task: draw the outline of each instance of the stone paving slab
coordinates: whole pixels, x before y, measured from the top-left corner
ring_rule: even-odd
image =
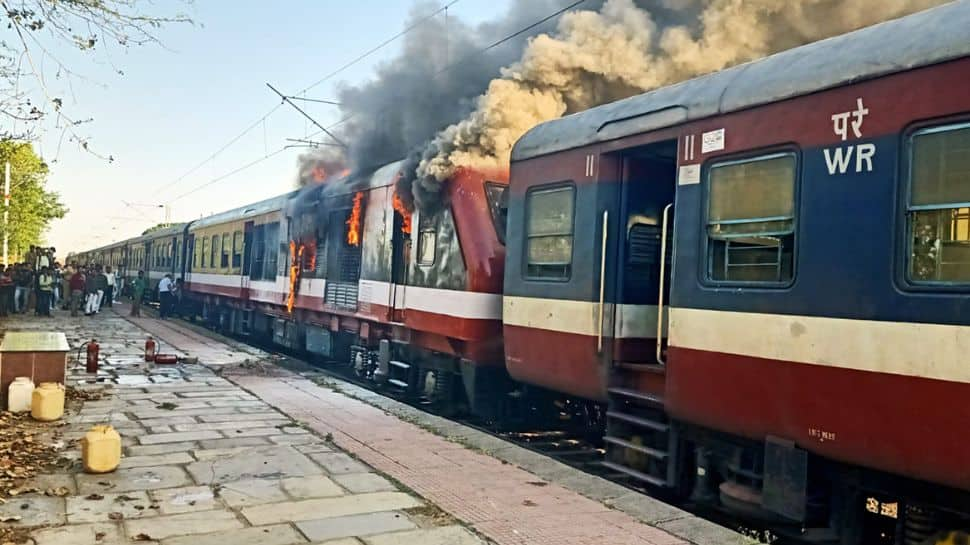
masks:
[[[323,470],[319,465],[315,464],[305,455],[290,447],[280,446],[268,446],[251,448],[229,456],[215,458],[210,460],[191,463],[186,468],[198,484],[224,483],[244,479],[274,479],[323,474]]]
[[[399,420],[396,406],[368,391],[366,404],[281,370],[265,375],[214,374],[213,369],[246,361],[273,361],[270,355],[218,339],[173,322],[144,318],[128,321],[110,311],[81,321],[60,315],[50,320],[23,320],[22,326],[63,329],[74,345],[97,334],[108,362],[96,378],[85,375],[82,367],[72,366],[68,379],[79,388],[104,391],[105,398],[89,402],[66,419],[65,442],[79,438],[90,424],[111,420],[122,433],[125,458],[116,473],[85,476],[76,467],[64,477],[77,482],[68,498],[28,507],[55,527],[34,530],[39,545],[119,545],[134,542],[162,545],[473,545],[483,544],[477,530],[499,544],[539,544],[684,545],[684,540],[552,483],[540,488],[527,484],[538,476]],[[152,366],[141,360],[141,343],[149,330],[168,352],[199,356],[205,365]],[[698,522],[685,517],[656,521],[682,534],[692,531],[705,543],[734,543],[712,540]],[[64,456],[77,460],[77,443],[71,443]],[[451,431],[477,438],[472,432],[450,423]],[[439,508],[472,526],[462,527],[444,513],[438,518]],[[510,450],[507,457],[520,456],[522,465],[535,462]],[[412,491],[399,491],[395,482],[405,483]],[[406,418],[421,421],[422,413],[416,411]],[[619,502],[626,507],[636,499],[623,497]],[[570,474],[538,468],[547,473]]]
[[[255,525],[272,524],[287,521],[304,521],[318,519],[322,512],[332,517],[420,507],[424,504],[412,496],[399,492],[380,492],[368,494],[352,495],[334,498],[325,498],[286,502],[248,507],[241,510],[242,515],[251,523]]]
[[[233,513],[223,510],[214,510],[155,517],[137,520],[125,520],[124,525],[128,536],[146,535],[155,540],[161,540],[171,537],[235,530],[244,528],[243,524]]]
[[[162,545],[294,545],[307,543],[306,539],[296,530],[287,524],[280,524],[268,526],[247,528],[200,535],[173,537],[162,541]]]
[[[301,522],[296,523],[297,528],[312,541],[324,541],[347,537],[359,537],[391,532],[414,529],[416,525],[402,513],[391,511],[328,518]]]

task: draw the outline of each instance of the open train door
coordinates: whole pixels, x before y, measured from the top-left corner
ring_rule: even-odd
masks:
[[[249,221],[244,224],[242,247],[241,251],[242,255],[242,260],[240,276],[240,297],[244,303],[249,301],[252,260],[252,250],[254,227],[254,221]]]
[[[405,306],[407,283],[407,276],[412,244],[411,225],[411,214],[404,215],[406,211],[396,206],[393,218],[392,255],[391,282],[391,312],[390,321],[396,323],[403,323],[405,318]]]
[[[677,165],[677,140],[668,140],[624,150],[619,153],[620,195],[617,249],[614,273],[613,338],[612,362],[609,383],[609,407],[607,413],[607,467],[650,485],[663,488],[677,483],[677,436],[667,417],[664,406],[667,323],[666,303],[669,299],[672,234]]]

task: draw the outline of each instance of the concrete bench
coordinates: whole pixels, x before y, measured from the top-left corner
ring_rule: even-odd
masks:
[[[68,352],[70,348],[64,332],[7,331],[0,346],[0,400],[2,400],[2,407],[6,407],[8,388],[14,378],[22,376],[31,378],[34,383],[51,382],[64,383]]]

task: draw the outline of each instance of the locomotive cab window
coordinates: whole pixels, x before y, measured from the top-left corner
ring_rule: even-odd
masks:
[[[571,276],[574,216],[574,198],[575,188],[571,186],[558,186],[553,188],[532,190],[528,193],[526,205],[526,260],[527,266],[526,273],[529,278],[547,280],[566,280]]]
[[[424,214],[419,214],[419,231],[417,261],[418,265],[423,266],[430,266],[434,264],[436,258],[437,228],[437,222],[435,216]]]
[[[493,182],[485,182],[485,192],[497,238],[501,244],[505,245],[506,230],[508,210],[508,186]]]
[[[970,283],[970,123],[922,130],[911,136],[910,146],[911,160],[908,210],[909,280],[916,283]]]
[[[791,154],[774,154],[755,158],[716,164],[709,171],[707,238],[707,276],[710,281],[783,285],[792,282],[794,272],[796,158]]]

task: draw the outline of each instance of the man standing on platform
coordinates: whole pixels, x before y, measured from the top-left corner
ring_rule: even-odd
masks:
[[[173,291],[174,287],[171,274],[166,274],[160,281],[158,286],[160,306],[159,316],[163,319],[168,317],[172,308]]]
[[[75,267],[69,281],[70,304],[71,316],[78,316],[78,311],[82,304],[82,298],[84,294],[86,286],[86,279],[81,267]]]
[[[28,308],[30,297],[31,288],[34,281],[33,273],[28,263],[22,263],[15,278],[16,290],[16,312],[21,313],[25,313]]]
[[[104,275],[106,279],[106,286],[104,298],[104,306],[111,308],[113,305],[113,298],[115,290],[116,277],[109,265],[105,269]]]
[[[10,267],[5,267],[0,275],[0,317],[5,317],[14,310],[14,291],[15,289]]]
[[[38,274],[37,281],[36,314],[40,316],[50,316],[53,281],[53,277],[48,266],[43,266]]]
[[[98,274],[94,267],[90,266],[87,270],[85,276],[85,291],[86,295],[85,316],[93,316],[97,309],[98,298],[97,287],[97,278]]]
[[[144,271],[139,270],[135,279],[133,279],[131,287],[132,299],[132,305],[130,315],[134,317],[140,317],[140,308],[146,288],[146,282],[144,276]]]

